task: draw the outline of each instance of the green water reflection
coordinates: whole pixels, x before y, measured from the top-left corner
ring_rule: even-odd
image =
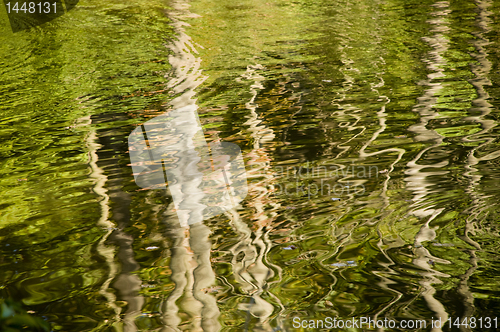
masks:
[[[309,319],[368,317],[407,319],[453,318],[465,316],[494,317],[499,309],[498,208],[500,175],[498,119],[499,83],[499,4],[492,1],[283,1],[279,0],[227,2],[206,0],[109,2],[81,1],[71,12],[42,26],[13,34],[2,11],[0,54],[0,202],[0,297],[21,301],[27,310],[51,323],[54,330],[71,331],[292,331],[292,318]],[[207,142],[221,140],[239,144],[246,163],[249,194],[240,207],[190,228],[180,228],[168,191],[141,189],[134,183],[127,146],[128,136],[138,125],[185,103],[197,103]]]

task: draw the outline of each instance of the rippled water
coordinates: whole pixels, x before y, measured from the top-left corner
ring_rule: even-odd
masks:
[[[499,246],[500,151],[498,126],[500,5],[492,1],[280,1],[124,1],[100,2],[83,0],[69,13],[42,26],[13,34],[2,11],[0,41],[0,297],[20,301],[27,311],[50,322],[55,331],[295,331],[292,320],[358,317],[441,320],[467,316],[495,318],[500,308]],[[207,142],[231,142],[240,146],[246,167],[248,194],[238,207],[198,224],[181,228],[171,194],[166,190],[145,190],[134,182],[127,138],[138,126],[173,109],[196,104]],[[484,329],[461,326],[463,331],[480,331]]]

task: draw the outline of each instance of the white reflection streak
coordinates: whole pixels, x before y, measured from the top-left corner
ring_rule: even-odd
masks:
[[[118,273],[118,267],[114,260],[115,251],[112,246],[106,246],[105,243],[115,226],[109,219],[109,197],[104,186],[107,180],[107,177],[102,169],[97,164],[98,158],[97,151],[101,146],[96,142],[97,138],[95,130],[92,130],[87,137],[86,140],[89,151],[90,166],[92,171],[90,175],[95,181],[94,192],[102,198],[99,203],[101,207],[101,215],[97,223],[98,226],[104,228],[106,232],[99,241],[96,246],[96,250],[105,260],[109,268],[109,272],[105,281],[99,289],[99,293],[107,299],[108,304],[113,310],[115,314],[113,318],[115,330],[118,331],[120,330],[116,324],[120,321],[121,308],[116,305],[116,296],[108,290],[112,281]],[[91,118],[88,116],[79,120],[87,125],[91,125]],[[95,330],[100,330],[106,321],[98,325]]]
[[[195,18],[200,16],[189,11],[189,4],[178,1],[172,3],[173,10],[170,14],[173,21],[172,25],[177,33],[177,40],[174,40],[168,47],[175,53],[169,57],[169,61],[174,71],[172,79],[167,86],[176,94],[182,93],[183,94],[169,103],[176,109],[195,103],[196,99],[192,99],[196,94],[194,89],[204,82],[209,77],[203,75],[200,68],[202,59],[194,55],[198,53],[194,46],[191,37],[185,33],[183,26],[190,26],[181,20],[184,18]]]
[[[209,239],[210,229],[201,223],[194,223],[189,227],[180,227],[175,217],[171,216],[167,218],[168,230],[172,242],[170,267],[172,271],[171,280],[175,283],[175,287],[164,303],[162,310],[164,327],[161,331],[181,331],[179,325],[182,321],[177,303],[182,296],[182,309],[193,319],[189,331],[217,331],[221,329],[218,320],[220,313],[215,298],[204,290],[215,283],[215,275],[210,262],[211,243]],[[177,34],[177,39],[168,46],[174,54],[168,58],[174,72],[173,78],[168,85],[176,94],[183,93],[169,103],[176,109],[195,104],[195,88],[206,80],[208,76],[203,76],[200,67],[202,59],[195,56],[197,52],[192,42],[191,37],[186,34],[183,26],[189,25],[181,20],[188,17],[199,17],[189,11],[189,5],[180,1],[172,2],[173,9],[170,16]],[[173,204],[170,205],[167,213],[171,212]]]
[[[434,184],[426,179],[432,176],[443,175],[448,171],[423,172],[422,169],[434,168],[439,169],[449,164],[445,161],[432,165],[418,165],[418,160],[428,151],[442,144],[443,137],[433,130],[427,129],[427,124],[439,114],[431,110],[437,101],[436,95],[442,88],[442,83],[433,81],[444,76],[442,67],[446,64],[446,59],[441,55],[448,50],[448,41],[444,34],[449,30],[444,17],[450,13],[448,1],[440,1],[433,5],[437,10],[431,13],[435,18],[428,21],[433,27],[430,32],[436,32],[433,36],[423,39],[434,49],[429,52],[429,58],[424,61],[432,72],[428,75],[428,79],[424,84],[429,87],[419,99],[420,103],[413,109],[420,114],[420,124],[412,126],[408,129],[417,134],[415,141],[434,141],[434,144],[420,151],[415,158],[406,165],[409,169],[405,171],[408,190],[414,191],[413,206],[423,205],[425,198],[433,191],[429,188]],[[435,313],[435,317],[440,318],[443,322],[448,319],[448,315],[442,303],[434,297],[436,290],[432,285],[438,283],[443,283],[436,277],[449,277],[449,275],[433,270],[430,261],[449,264],[449,262],[433,256],[421,243],[433,240],[436,236],[435,229],[430,228],[430,222],[441,213],[443,209],[428,208],[424,206],[411,212],[421,219],[428,218],[416,236],[414,245],[416,257],[412,263],[426,271],[420,274],[424,277],[419,283],[423,288],[421,295],[425,300],[429,308]],[[432,328],[432,331],[441,331],[441,328]]]
[[[358,72],[361,72],[353,66],[354,60],[350,59],[344,50],[352,47],[346,46],[339,47],[339,51],[341,55],[341,61],[343,65],[340,71],[344,76],[344,80],[342,84],[343,88],[341,96],[330,103],[338,107],[337,111],[333,112],[332,117],[335,115],[337,119],[341,119],[347,116],[352,117],[356,120],[352,123],[348,122],[344,125],[343,123],[339,123],[339,127],[346,127],[349,131],[353,131],[357,129],[362,129],[347,140],[336,145],[332,142],[326,152],[330,154],[334,147],[342,151],[329,161],[339,170],[343,172],[345,168],[350,166],[340,163],[334,163],[333,161],[337,160],[351,149],[351,146],[347,144],[359,137],[362,136],[366,129],[365,125],[358,126],[358,123],[361,122],[362,117],[356,114],[357,113],[363,111],[357,107],[350,104],[342,104],[346,99],[348,91],[353,87],[355,80],[356,79],[348,74],[349,71]],[[364,180],[354,179],[350,177],[337,180],[341,183],[352,183],[353,186],[361,185],[365,182]],[[350,198],[354,197],[355,193],[349,194]]]
[[[362,111],[360,109],[349,104],[340,104],[346,99],[347,93],[354,85],[355,79],[348,74],[348,70],[358,72],[360,71],[351,65],[355,62],[347,57],[343,49],[350,48],[348,45],[339,47],[339,51],[341,54],[341,62],[344,64],[340,70],[344,76],[343,88],[343,92],[339,99],[334,100],[331,104],[337,106],[338,110],[333,113],[332,116],[335,114],[337,118],[341,118],[346,115],[346,111],[350,111],[347,115],[356,119],[354,124],[348,123],[347,127],[350,131],[361,128],[360,132],[354,135],[349,139],[337,145],[337,148],[342,150],[333,160],[339,159],[342,155],[347,153],[351,147],[348,145],[342,145],[350,142],[363,134],[366,129],[364,126],[358,127],[357,124],[361,121],[361,117],[354,113]],[[339,164],[334,164],[340,169],[344,169],[346,166]],[[335,146],[332,144],[329,150],[331,151]],[[343,67],[349,67],[346,69]]]
[[[363,145],[359,152],[361,158],[364,158],[390,152],[397,152],[398,156],[390,166],[386,179],[383,186],[382,197],[384,198],[385,206],[389,206],[389,199],[387,196],[388,183],[390,179],[390,173],[394,170],[394,166],[400,161],[404,154],[405,150],[401,148],[389,148],[374,152],[370,153],[365,152],[366,148],[374,141],[375,141],[380,134],[385,131],[386,127],[387,127],[385,123],[386,120],[385,105],[383,105],[377,115],[379,119],[379,124],[380,128],[373,134],[372,138]],[[390,101],[387,99],[387,103]]]
[[[462,140],[466,142],[473,142],[485,140],[487,141],[472,149],[468,156],[468,162],[466,167],[467,171],[465,175],[470,177],[472,181],[469,191],[470,195],[474,193],[473,187],[477,186],[482,176],[476,172],[479,170],[473,167],[481,161],[485,161],[494,159],[500,157],[500,151],[496,151],[480,158],[475,157],[475,152],[481,148],[493,142],[496,138],[490,137],[486,138],[482,137],[478,139],[473,139],[474,136],[479,136],[488,132],[496,125],[495,121],[485,119],[485,116],[491,113],[492,105],[487,101],[489,95],[484,88],[485,85],[492,85],[491,81],[486,77],[491,70],[492,65],[487,57],[488,55],[484,47],[490,43],[483,35],[490,31],[487,24],[492,21],[487,16],[492,13],[486,9],[491,5],[491,1],[476,1],[479,12],[477,21],[479,27],[484,31],[476,34],[477,39],[472,42],[478,52],[474,56],[478,61],[480,65],[472,65],[472,71],[477,77],[470,82],[475,88],[479,97],[472,102],[479,107],[476,108],[481,111],[481,115],[468,117],[463,120],[481,123],[483,130],[468,136]],[[476,198],[474,202],[477,205],[480,201]]]
[[[202,223],[191,225],[189,229],[181,227],[180,228],[173,214],[166,220],[172,220],[168,224],[168,231],[171,242],[170,251],[170,267],[172,271],[171,280],[175,283],[175,287],[168,297],[164,304],[163,313],[164,331],[180,331],[179,325],[183,321],[179,315],[179,308],[176,303],[181,298],[181,307],[193,320],[189,327],[189,331],[220,331],[220,326],[218,319],[220,313],[215,299],[207,290],[215,283],[215,275],[211,267],[210,256],[211,243],[209,239],[210,229]]]
[[[478,267],[478,258],[475,251],[481,250],[480,244],[468,237],[470,233],[474,233],[474,227],[480,215],[487,207],[481,196],[475,189],[479,184],[482,176],[475,167],[480,161],[491,160],[500,156],[500,151],[494,152],[480,158],[476,158],[475,153],[481,148],[496,140],[492,137],[484,137],[477,139],[473,139],[473,136],[483,135],[491,130],[496,124],[494,120],[488,120],[484,118],[492,111],[492,105],[487,101],[489,95],[484,88],[485,85],[491,85],[491,81],[487,77],[492,67],[492,63],[487,59],[488,55],[485,48],[490,42],[484,35],[490,31],[488,24],[492,21],[488,17],[491,13],[488,9],[493,3],[488,0],[482,1],[476,1],[478,12],[476,22],[482,31],[476,34],[477,39],[473,40],[472,43],[476,48],[476,53],[472,55],[478,60],[479,65],[472,65],[472,72],[476,75],[476,79],[471,80],[471,83],[476,89],[478,96],[473,102],[481,112],[481,115],[466,118],[465,120],[481,123],[483,130],[468,136],[463,139],[466,142],[473,142],[483,140],[487,141],[473,148],[468,157],[465,175],[470,178],[470,183],[466,190],[473,200],[473,205],[472,210],[469,216],[466,220],[464,234],[461,238],[475,249],[468,250],[470,257],[470,267],[462,277],[456,291],[463,296],[465,309],[463,316],[468,317],[473,316],[474,312],[474,296],[469,287],[468,280]]]
[[[380,110],[376,113],[379,121],[379,128],[365,144],[360,149],[359,154],[362,159],[386,153],[397,152],[398,154],[395,160],[390,165],[383,187],[381,195],[384,199],[385,207],[389,206],[390,202],[387,193],[390,175],[396,165],[403,157],[405,150],[400,148],[389,148],[369,153],[365,150],[387,129],[385,107],[391,101],[388,97],[379,93],[378,88],[383,87],[385,84],[382,71],[376,74],[380,81],[378,84],[371,84],[371,90],[375,92],[379,95],[379,100],[384,102]],[[346,110],[352,111],[348,114],[355,117],[357,121],[353,125],[349,125],[349,130],[354,130],[356,125],[360,121],[360,117],[354,114],[360,110],[350,105],[342,105],[341,102],[345,100],[347,92],[353,87],[355,80],[348,72],[361,72],[353,66],[354,61],[348,58],[344,50],[351,47],[345,46],[339,48],[343,65],[340,71],[344,74],[343,93],[337,100],[331,103],[340,109],[335,113],[340,117],[344,116]],[[380,263],[385,267],[386,271],[382,272],[376,271],[372,272],[382,280],[378,283],[380,287],[396,294],[395,298],[391,301],[374,316],[374,320],[402,297],[402,293],[390,287],[390,285],[397,283],[384,275],[388,274],[397,274],[390,266],[395,264],[393,261],[382,247],[382,233],[378,231],[380,237],[379,246],[380,250],[390,263]],[[349,230],[345,229],[336,234],[337,227],[334,223],[332,230],[333,238],[338,238],[339,242],[336,246],[332,256],[336,255],[339,249],[345,245],[349,241],[354,229]],[[361,131],[344,144],[362,134],[366,129],[364,126]],[[343,154],[347,152],[350,146],[347,146],[335,159],[339,158]],[[384,58],[380,58],[381,63],[385,64]],[[399,240],[398,245],[403,244],[402,240]],[[336,279],[335,274],[331,276]],[[341,234],[345,238],[340,238]],[[340,164],[339,167],[345,167]],[[348,36],[345,40],[349,40]]]
[[[250,88],[252,97],[245,107],[250,110],[246,123],[253,139],[253,150],[246,155],[252,159],[247,163],[253,167],[247,173],[247,180],[265,177],[263,181],[248,184],[249,192],[260,192],[249,204],[256,210],[253,218],[258,228],[254,232],[242,221],[238,212],[234,209],[226,213],[235,229],[242,236],[237,244],[230,249],[233,257],[232,263],[235,280],[240,283],[243,291],[251,296],[250,303],[239,303],[239,309],[247,311],[251,315],[259,319],[258,330],[267,331],[274,331],[268,320],[274,311],[274,306],[261,297],[268,279],[274,277],[274,271],[264,263],[267,254],[272,246],[271,242],[268,238],[267,233],[263,233],[263,227],[277,216],[276,212],[265,211],[265,205],[273,205],[273,211],[279,208],[279,204],[270,201],[269,197],[272,191],[265,186],[275,178],[270,165],[271,158],[262,145],[273,141],[275,136],[273,130],[267,127],[259,118],[255,101],[259,90],[264,89],[262,82],[265,78],[257,72],[265,68],[259,64],[247,66],[247,70],[243,77],[254,81]],[[281,313],[284,309],[279,299],[270,292],[266,292],[281,306]],[[240,262],[236,261],[239,253],[243,253],[244,257]],[[244,330],[248,330],[248,315]],[[281,268],[274,266],[277,271],[281,274]]]
[[[372,85],[371,90],[377,92],[379,96],[379,101],[385,100],[385,103],[377,113],[380,128],[372,135],[372,138],[363,145],[359,152],[361,158],[369,157],[389,152],[397,152],[398,156],[390,166],[386,178],[383,185],[382,196],[384,200],[384,209],[388,207],[390,203],[387,194],[389,180],[391,179],[390,175],[394,169],[394,167],[402,158],[406,150],[399,148],[390,148],[370,153],[365,152],[366,148],[377,139],[380,134],[385,131],[387,127],[385,123],[386,119],[385,106],[391,101],[388,97],[379,93],[377,89],[385,85],[383,77],[380,77],[381,82],[376,85]],[[374,321],[385,311],[389,308],[401,298],[403,294],[397,290],[390,287],[389,284],[395,284],[397,283],[384,275],[388,273],[393,274],[397,274],[390,266],[395,264],[388,254],[386,253],[387,249],[382,248],[383,244],[383,234],[378,229],[379,241],[377,244],[381,253],[385,256],[389,263],[378,263],[387,269],[385,272],[375,271],[372,272],[382,280],[377,284],[382,288],[396,294],[395,298],[380,310],[377,313],[374,317]],[[403,243],[403,242],[399,237],[399,245]],[[380,59],[384,62],[383,58]]]

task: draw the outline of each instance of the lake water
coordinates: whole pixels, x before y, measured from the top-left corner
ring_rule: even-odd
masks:
[[[55,331],[324,331],[317,322],[329,319],[390,319],[397,323],[426,321],[414,331],[479,331],[500,329],[500,257],[500,128],[500,3],[488,0],[464,1],[393,0],[379,1],[245,0],[239,1],[83,0],[70,12],[41,26],[13,34],[2,6],[0,19],[0,298],[17,300],[33,315],[47,320]],[[129,148],[129,135],[145,123],[187,105],[195,105],[206,143],[227,142],[238,145],[245,165],[248,195],[239,204],[212,218],[182,227],[175,199],[170,190],[142,187],[135,182]],[[365,325],[350,331],[401,331],[403,327],[374,327]],[[463,324],[463,317],[474,317],[475,326]]]

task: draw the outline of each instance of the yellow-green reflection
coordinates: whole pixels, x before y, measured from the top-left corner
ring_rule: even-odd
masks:
[[[1,163],[0,217],[2,258],[2,297],[15,297],[62,330],[128,331],[155,330],[254,331],[293,330],[292,318],[357,317],[361,316],[429,319],[433,317],[494,316],[498,308],[498,129],[498,23],[499,5],[491,1],[293,1],[229,2],[197,0],[189,2],[108,2],[82,1],[73,11],[46,25],[14,36],[2,26],[0,107]],[[240,207],[190,229],[178,227],[171,197],[166,191],[145,191],[134,184],[127,152],[127,137],[135,126],[184,103],[197,103],[207,141],[226,140],[241,146],[247,167],[249,195]]]

